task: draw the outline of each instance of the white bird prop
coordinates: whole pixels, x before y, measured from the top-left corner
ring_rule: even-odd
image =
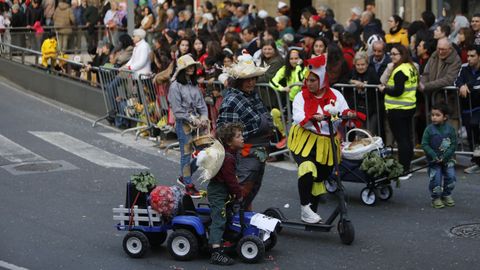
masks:
[[[237,58],[238,63],[252,61],[254,60],[252,56],[250,55],[246,49],[243,49],[242,52],[243,53],[239,56]]]
[[[202,183],[211,179],[218,173],[223,163],[225,156],[225,151],[223,146],[218,140],[214,140],[214,143],[210,146],[200,151],[196,158],[197,158],[197,164],[200,171],[200,175],[198,180],[202,182]]]
[[[331,118],[333,121],[338,120],[338,117],[341,112],[339,106],[337,106],[336,101],[332,99],[331,99],[329,104],[325,105],[323,109],[324,112],[328,112],[331,116]]]

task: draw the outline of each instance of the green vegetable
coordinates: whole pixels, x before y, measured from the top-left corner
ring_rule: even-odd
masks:
[[[397,184],[397,188],[399,185],[398,178],[403,172],[403,166],[395,159],[391,157],[384,158],[380,157],[377,151],[372,151],[364,156],[360,169],[365,172],[369,175],[373,177],[377,178],[385,176],[388,178],[396,178]]]
[[[131,176],[131,180],[135,187],[138,191],[146,193],[148,192],[150,188],[152,188],[156,186],[157,181],[153,174],[149,172],[143,172],[139,174],[135,174]]]

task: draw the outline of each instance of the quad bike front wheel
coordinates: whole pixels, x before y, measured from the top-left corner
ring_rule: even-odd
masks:
[[[180,229],[171,233],[168,239],[167,245],[170,253],[172,257],[176,260],[184,261],[188,261],[192,259],[198,254],[199,248],[197,237],[190,231],[185,229]]]
[[[241,260],[247,263],[255,263],[259,262],[264,259],[265,253],[265,246],[262,240],[256,236],[251,235],[241,238],[237,245],[237,252]]]

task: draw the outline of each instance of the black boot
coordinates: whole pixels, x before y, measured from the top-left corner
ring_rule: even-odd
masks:
[[[210,261],[211,264],[222,265],[230,265],[234,264],[234,260],[226,254],[224,249],[222,248],[213,248]]]

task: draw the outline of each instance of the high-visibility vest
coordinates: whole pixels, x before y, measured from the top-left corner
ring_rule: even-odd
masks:
[[[387,110],[394,109],[398,109],[407,110],[412,109],[416,107],[416,91],[418,84],[418,73],[415,66],[409,63],[403,63],[394,69],[387,83],[387,86],[394,87],[394,77],[397,72],[402,71],[408,78],[406,82],[405,81],[404,91],[401,96],[395,97],[385,94],[385,107]]]

